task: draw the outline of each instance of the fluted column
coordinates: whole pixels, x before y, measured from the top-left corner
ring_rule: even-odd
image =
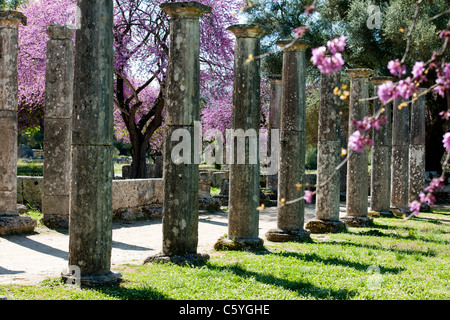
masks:
[[[279,166],[278,197],[277,228],[266,232],[266,238],[271,241],[301,241],[310,239],[310,231],[304,229],[304,200],[290,202],[302,197],[304,188],[305,172],[306,130],[305,122],[306,110],[306,75],[305,52],[309,45],[298,39],[293,42],[289,41],[278,41],[277,45],[283,48],[283,70],[282,99]],[[303,186],[298,191],[299,184]]]
[[[366,226],[372,222],[372,218],[368,217],[368,184],[369,180],[368,173],[368,150],[364,149],[360,154],[348,147],[347,179],[346,210],[346,215],[343,219],[346,224],[353,227]],[[365,116],[368,116],[369,111],[368,108],[368,85],[369,77],[373,74],[373,70],[361,68],[363,69],[350,69],[346,71],[351,78],[349,120],[349,137],[356,129],[352,124],[352,120],[362,121]]]

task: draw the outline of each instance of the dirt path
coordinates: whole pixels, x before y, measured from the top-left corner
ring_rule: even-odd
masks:
[[[36,284],[47,278],[54,277],[59,277],[61,272],[67,268],[69,236],[67,232],[62,233],[43,227],[38,227],[35,233],[27,235],[15,235],[0,237],[0,284]],[[113,224],[112,270],[126,264],[140,264],[149,256],[160,252],[162,243],[162,228],[161,219],[149,221],[119,222]],[[213,251],[213,245],[217,239],[227,233],[227,212],[208,214],[201,214],[199,220],[199,236],[198,253],[207,253]],[[265,233],[270,229],[276,228],[276,208],[268,208],[260,213],[260,237],[264,237]],[[305,212],[305,223],[314,218],[314,206],[307,204]],[[345,208],[341,205],[341,216]]]

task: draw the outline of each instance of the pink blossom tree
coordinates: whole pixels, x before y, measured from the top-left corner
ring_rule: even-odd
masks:
[[[150,147],[156,147],[161,144],[161,127],[163,123],[164,95],[164,86],[169,44],[169,17],[159,8],[159,4],[167,0],[114,0],[114,31],[115,111],[116,134],[131,143],[133,162],[131,172],[131,178],[146,177],[146,156]],[[19,8],[28,18],[28,26],[20,28],[19,75],[19,123],[21,128],[33,126],[43,126],[43,114],[45,106],[45,80],[46,44],[48,37],[46,31],[48,24],[75,24],[76,12],[76,0],[43,0],[31,2]],[[233,13],[238,12],[243,0],[225,1],[203,0],[199,2],[212,6],[212,13],[204,16],[201,20],[201,85],[202,95],[212,96],[216,99],[226,96],[227,86],[231,81],[233,73],[233,49],[234,41],[226,29],[228,25],[237,23],[237,19]]]

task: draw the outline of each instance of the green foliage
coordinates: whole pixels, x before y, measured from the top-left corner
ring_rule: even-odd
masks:
[[[27,3],[29,1],[27,0],[0,0],[0,10],[5,10],[9,9],[10,10],[14,10],[16,9],[23,4]]]

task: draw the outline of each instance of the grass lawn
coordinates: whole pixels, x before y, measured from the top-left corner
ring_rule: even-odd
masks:
[[[120,287],[89,289],[70,288],[56,279],[49,279],[36,286],[20,286],[12,285],[0,287],[0,295],[5,295],[10,299],[57,299],[133,300],[148,299],[167,300],[174,299],[201,300],[243,299],[269,300],[320,299],[450,299],[450,211],[434,209],[434,213],[422,213],[419,217],[406,221],[399,218],[377,218],[372,228],[349,228],[347,232],[338,234],[314,235],[312,243],[274,243],[266,241],[264,250],[243,252],[213,252],[208,263],[183,267],[171,264],[137,265],[126,265],[120,271],[124,280]]]

